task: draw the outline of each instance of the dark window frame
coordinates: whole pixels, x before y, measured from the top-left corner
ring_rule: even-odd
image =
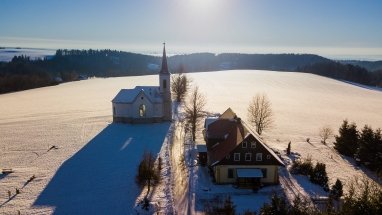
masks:
[[[227,178],[234,178],[234,169],[232,168],[228,168]]]

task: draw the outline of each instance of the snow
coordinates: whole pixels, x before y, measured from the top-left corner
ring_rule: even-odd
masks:
[[[200,152],[207,152],[207,149],[206,144],[198,144],[196,145],[197,147],[197,151]]]
[[[285,167],[279,167],[281,185],[264,187],[254,194],[252,190],[237,189],[231,185],[214,185],[207,168],[193,164],[196,157],[195,145],[189,140],[190,134],[184,132],[181,106],[172,123],[141,125],[120,124],[112,123],[111,99],[122,89],[132,89],[136,86],[155,86],[158,82],[158,75],[99,79],[91,79],[85,82],[74,82],[48,87],[0,95],[0,169],[11,168],[15,171],[6,175],[0,174],[0,213],[15,214],[19,211],[23,214],[133,214],[140,209],[136,206],[146,193],[146,189],[139,189],[133,181],[139,161],[145,146],[163,158],[162,181],[149,195],[153,205],[157,205],[163,213],[194,214],[202,214],[204,203],[219,195],[223,199],[230,194],[238,212],[242,213],[245,209],[258,210],[274,189],[281,191],[285,187],[288,198],[298,194],[316,197],[328,195],[319,186],[311,184],[306,176],[291,175]],[[375,175],[363,167],[355,165],[354,159],[337,154],[333,149],[333,136],[328,140],[326,145],[321,144],[318,129],[324,125],[330,125],[336,133],[345,118],[361,127],[366,124],[371,125],[374,129],[382,127],[382,92],[368,89],[311,74],[263,71],[233,70],[231,71],[195,73],[190,74],[200,91],[207,93],[208,101],[206,108],[210,113],[222,113],[230,106],[239,117],[245,118],[248,103],[257,92],[266,92],[271,102],[275,115],[275,128],[262,134],[263,141],[272,148],[280,152],[282,160],[290,167],[291,159],[285,155],[287,144],[291,141],[291,151],[301,154],[302,159],[311,154],[314,165],[317,161],[326,163],[330,186],[338,178],[343,182],[345,190],[347,181],[355,175],[366,175],[374,180],[378,180]],[[204,142],[199,128],[196,142]],[[8,201],[7,190],[12,191],[12,198]],[[26,182],[33,175],[37,176],[32,182]],[[180,165],[184,153],[185,167]],[[16,187],[22,192],[14,196]]]
[[[161,96],[159,91],[159,87],[151,86],[138,86],[133,89],[121,89],[121,90],[115,97],[112,101],[112,102],[117,103],[132,103],[141,91],[145,93],[145,95],[149,98],[151,102],[156,102],[154,103],[162,102],[162,96]]]

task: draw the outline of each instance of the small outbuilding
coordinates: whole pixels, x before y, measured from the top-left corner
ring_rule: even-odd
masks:
[[[198,158],[201,165],[205,165],[207,162],[207,148],[205,144],[197,144],[196,147],[197,145]]]

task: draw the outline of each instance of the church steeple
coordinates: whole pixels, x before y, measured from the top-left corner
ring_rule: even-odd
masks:
[[[166,57],[165,44],[164,42],[163,44],[164,46],[163,50],[162,65],[160,73],[163,74],[168,74],[170,73],[168,69],[167,61]]]

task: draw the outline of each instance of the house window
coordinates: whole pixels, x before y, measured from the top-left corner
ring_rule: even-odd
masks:
[[[256,143],[257,142],[253,141],[251,143],[251,148],[256,148]]]
[[[261,169],[262,175],[263,173],[263,178],[266,178],[267,176],[267,169]]]
[[[146,116],[146,108],[144,104],[141,104],[139,109],[139,113],[141,117]]]
[[[251,161],[251,153],[246,153],[245,156],[245,161]]]
[[[256,161],[262,161],[262,153],[256,153]]]
[[[234,161],[240,161],[240,153],[234,153]]]
[[[167,87],[167,83],[165,78],[163,81],[163,88],[166,88]]]
[[[114,106],[113,109],[113,115],[116,115],[116,110]]]
[[[242,142],[242,148],[247,148],[247,142]]]
[[[234,178],[233,172],[234,174],[234,169],[230,168],[228,170],[228,178]]]
[[[227,154],[226,157],[226,159],[229,159],[230,158],[230,154]]]
[[[272,157],[269,155],[267,155],[267,159],[270,159]]]

